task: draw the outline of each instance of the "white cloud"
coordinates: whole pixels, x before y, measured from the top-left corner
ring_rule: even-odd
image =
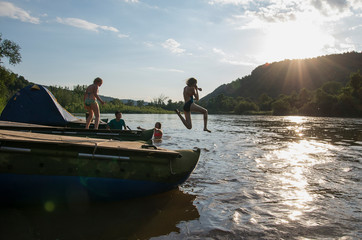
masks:
[[[362,28],[362,24],[358,24],[360,25],[353,26],[349,28],[349,30],[353,31],[359,28]]]
[[[129,35],[125,34],[118,34],[118,37],[121,38],[129,38]]]
[[[220,62],[226,63],[232,65],[247,66],[253,66],[257,65],[255,63],[240,61],[234,60],[230,60],[225,58],[220,60],[222,61]]]
[[[248,62],[239,60],[235,60],[235,58],[234,56],[230,56],[226,54],[223,50],[215,48],[213,48],[213,52],[216,54],[221,56],[220,62],[225,63],[232,65],[252,66],[255,66],[255,63]]]
[[[348,19],[352,16],[357,18],[361,16],[362,0],[266,0],[260,1],[238,0],[208,0],[209,4],[219,8],[228,5],[233,8],[232,15],[227,15],[223,22],[239,30],[248,30],[248,33],[255,33],[265,37],[259,43],[263,53],[268,58],[302,58],[316,55],[320,55],[335,49],[342,51],[357,49],[357,42],[356,37],[349,41],[337,37],[336,31],[336,27],[341,25],[342,19]],[[220,49],[214,48],[213,52],[220,62],[227,64],[252,66],[258,61],[256,57],[259,53],[250,58],[230,52],[226,53]],[[362,26],[358,23],[346,29],[351,31],[359,29]]]
[[[103,26],[89,22],[85,20],[76,18],[61,18],[57,17],[57,22],[63,24],[79,28],[92,31],[98,32],[99,30],[100,29],[108,31],[116,32],[120,32],[116,28],[107,26]]]
[[[160,68],[150,67],[145,68],[148,70],[162,72],[171,72],[184,73],[184,71],[183,70],[175,69]]]
[[[313,14],[324,21],[337,21],[345,17],[351,16],[354,13],[351,11],[359,11],[362,7],[362,0],[308,0],[310,1],[302,0],[270,0],[260,1],[238,0],[210,0],[208,4],[217,5],[215,4],[224,5],[242,5],[240,9],[241,13],[239,16],[247,17],[250,21],[255,23],[256,19],[267,23],[295,21],[301,15],[308,15]],[[251,24],[246,27],[242,27],[241,29],[250,28]]]
[[[352,1],[342,0],[331,0],[327,1],[315,0],[311,0],[311,5],[323,15],[323,16],[328,17],[332,20],[338,20],[344,17],[347,17],[352,15],[352,11],[350,10],[357,9],[358,9],[358,5],[355,6]]]
[[[215,48],[213,48],[213,52],[223,56],[226,56],[225,52],[223,50]]]
[[[163,44],[162,42],[162,46],[166,49],[170,50],[173,53],[177,54],[181,54],[185,52],[185,49],[180,48],[181,44],[176,41],[177,40],[171,39],[167,39]]]
[[[239,30],[256,29],[264,31],[268,29],[275,24],[284,23],[297,23],[304,22],[307,24],[312,24],[318,26],[326,31],[332,29],[334,24],[339,22],[343,19],[352,16],[357,17],[362,15],[360,11],[362,8],[362,0],[311,0],[307,1],[303,0],[268,0],[257,3],[251,1],[249,5],[244,5],[238,14],[232,15],[226,18],[225,22],[230,25]],[[219,2],[223,2],[231,4],[231,1],[221,1]]]
[[[140,1],[138,0],[123,0],[127,3],[137,3]]]
[[[151,42],[143,42],[144,45],[149,48],[154,47],[154,44]]]
[[[349,5],[353,6],[353,9],[359,10],[357,9],[362,9],[362,1],[360,0],[351,0],[351,4]]]
[[[115,27],[105,26],[99,26],[99,28],[103,30],[115,32],[119,32],[118,29],[114,28]]]
[[[208,3],[211,5],[221,4],[222,5],[230,4],[237,5],[245,5],[252,1],[253,0],[210,0]]]
[[[331,45],[326,46],[325,49],[324,49],[327,54],[332,54],[339,53],[343,52],[356,51],[356,43],[354,43],[350,38],[346,38],[338,41]]]
[[[17,7],[13,4],[9,2],[0,2],[0,16],[4,17],[8,17],[14,19],[18,19],[24,22],[27,22],[35,24],[39,24],[40,22],[39,18],[33,17],[26,11],[22,9]]]
[[[317,0],[311,0],[311,3],[314,7],[322,12],[326,10],[334,9],[338,9],[340,11],[344,11],[342,10],[348,7],[348,1],[344,0],[331,0],[327,1]]]

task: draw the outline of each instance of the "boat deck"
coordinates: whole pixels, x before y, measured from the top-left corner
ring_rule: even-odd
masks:
[[[131,141],[148,141],[152,139],[153,133],[153,129],[143,130],[145,131],[137,130],[130,130],[108,129],[93,129],[77,128],[63,127],[49,126],[33,124],[16,122],[4,121],[0,121],[0,129],[7,130],[11,130],[27,132],[40,133],[74,136],[83,137],[102,138],[118,140]]]
[[[82,137],[78,137],[61,135],[47,134],[27,132],[6,130],[0,129],[0,146],[3,141],[12,142],[16,142],[37,143],[39,144],[44,143],[48,143],[60,145],[69,145],[83,147],[94,147],[107,149],[122,150],[134,151],[139,152],[152,152],[160,154],[179,155],[179,153],[175,151],[161,148],[157,148],[152,145],[146,145],[142,142],[128,141],[120,141],[109,139],[92,138]]]

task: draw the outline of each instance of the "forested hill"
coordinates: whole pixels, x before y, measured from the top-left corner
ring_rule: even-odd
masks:
[[[298,92],[302,89],[314,90],[321,87],[324,83],[332,81],[339,82],[344,85],[350,80],[350,74],[362,69],[362,53],[356,52],[350,52],[348,53],[328,55],[315,58],[298,60],[286,60],[279,62],[269,63],[259,66],[252,71],[251,75],[240,78],[228,84],[221,85],[211,93],[203,98],[202,101],[207,102],[209,99],[214,98],[221,94],[232,97],[238,97],[249,98],[256,101],[262,94],[266,94],[274,99],[281,94],[291,95],[294,92]]]

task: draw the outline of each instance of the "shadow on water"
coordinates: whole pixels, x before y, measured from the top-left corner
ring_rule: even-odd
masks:
[[[56,206],[52,212],[45,206],[10,206],[0,208],[0,239],[112,239],[147,239],[175,232],[177,233],[181,230],[177,226],[180,222],[194,220],[200,217],[199,212],[192,202],[196,199],[194,195],[186,194],[179,190],[172,190],[172,191],[157,195],[148,197],[118,202],[107,203],[75,204]]]

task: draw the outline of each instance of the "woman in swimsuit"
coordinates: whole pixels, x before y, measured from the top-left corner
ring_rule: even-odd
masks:
[[[162,138],[163,134],[163,132],[161,128],[161,124],[160,122],[156,122],[155,124],[154,133],[154,139],[160,140]]]
[[[155,125],[154,130],[154,134],[153,136],[155,140],[161,140],[163,135],[163,130],[161,128],[161,124],[160,122],[156,122]],[[139,126],[136,128],[139,129],[143,131],[146,130],[146,129]]]
[[[86,91],[84,95],[84,100],[85,108],[89,113],[89,115],[86,121],[86,129],[89,129],[90,124],[93,118],[93,113],[95,116],[95,120],[94,129],[98,129],[100,118],[100,112],[97,100],[99,100],[102,104],[102,106],[105,102],[98,96],[98,88],[102,85],[103,81],[101,78],[97,77],[93,82],[93,84],[87,87]]]
[[[200,100],[199,99],[199,96],[198,91],[202,91],[202,89],[197,87],[197,80],[194,78],[189,78],[186,82],[187,85],[184,89],[183,94],[185,102],[183,109],[184,111],[185,118],[182,116],[178,109],[175,109],[176,112],[185,126],[187,127],[185,128],[191,129],[192,127],[191,116],[191,112],[199,112],[203,114],[204,118],[204,131],[211,132],[211,131],[207,129],[207,127],[208,111],[204,108],[194,103],[194,96],[196,101]]]

